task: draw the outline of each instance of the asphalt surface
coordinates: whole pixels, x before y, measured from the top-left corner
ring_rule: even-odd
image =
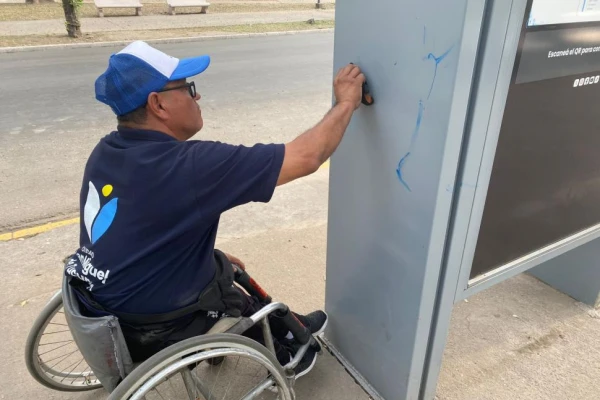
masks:
[[[101,48],[59,49],[24,53],[0,54],[0,91],[0,183],[3,192],[0,198],[0,232],[76,214],[82,173],[88,155],[99,139],[114,129],[116,122],[109,108],[94,99],[94,80],[105,70],[109,56],[121,48],[115,47]],[[210,54],[212,58],[211,68],[194,79],[203,98],[200,102],[206,127],[195,137],[232,143],[287,142],[317,122],[327,110],[331,101],[333,33],[313,33],[298,35],[190,42],[186,43],[157,45],[162,50],[176,57]]]

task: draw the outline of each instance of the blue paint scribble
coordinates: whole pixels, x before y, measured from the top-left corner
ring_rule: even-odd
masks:
[[[420,100],[419,103],[418,113],[417,118],[416,125],[411,138],[411,149],[414,144],[418,135],[422,121],[424,110],[424,104],[422,100]]]
[[[444,53],[441,56],[437,57],[432,53],[429,53],[426,58],[426,60],[434,60],[435,62],[435,67],[434,74],[429,92],[427,99],[429,99],[433,90],[435,82],[437,76],[437,72],[439,64],[449,55],[452,50],[454,46],[452,46]]]
[[[412,191],[407,183],[404,179],[402,175],[402,169],[406,160],[407,160],[411,153],[409,151],[400,161],[396,170],[396,171],[398,178],[403,186],[410,192]]]
[[[403,169],[414,150],[420,130],[423,119],[423,116],[425,108],[425,104],[423,100],[419,100],[419,107],[415,127],[412,135],[409,148],[405,155],[399,161],[396,171],[398,178],[402,185],[410,192],[412,191],[403,174]],[[427,97],[427,100],[429,100],[436,82],[438,67],[442,62],[451,52],[454,46],[451,46],[448,50],[441,55],[437,56],[430,52],[424,59],[424,61],[433,60],[435,63],[435,67],[431,83]],[[425,45],[427,41],[427,27],[423,26],[423,44]],[[435,36],[434,38],[434,48],[435,46]]]
[[[403,177],[402,170],[405,163],[410,156],[413,149],[416,143],[417,138],[420,130],[424,112],[425,108],[422,100],[420,100],[417,118],[415,126],[411,139],[409,150],[402,158],[399,162],[396,171],[398,178],[403,185],[409,192],[411,191],[410,187]]]

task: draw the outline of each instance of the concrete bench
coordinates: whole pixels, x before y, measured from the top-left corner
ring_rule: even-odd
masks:
[[[98,17],[104,17],[103,8],[135,8],[137,16],[141,15],[142,11],[142,3],[138,0],[93,0],[98,10]]]
[[[169,7],[169,12],[171,15],[175,15],[175,8],[186,7],[201,7],[201,13],[205,15],[210,4],[204,0],[166,0]]]

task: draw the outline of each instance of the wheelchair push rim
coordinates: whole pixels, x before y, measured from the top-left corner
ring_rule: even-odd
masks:
[[[34,323],[27,339],[25,354],[27,368],[34,379],[46,387],[60,391],[82,391],[98,389],[102,386],[85,361],[70,333],[62,308],[62,302],[61,291],[58,291],[44,308]]]
[[[163,385],[169,390],[167,383],[173,386],[169,380],[180,377],[183,382],[181,391],[191,400],[204,399],[247,400],[259,398],[262,394],[275,394],[279,400],[294,400],[295,396],[292,387],[293,377],[288,378],[276,358],[265,347],[250,339],[239,335],[223,333],[225,334],[212,334],[191,338],[171,346],[152,357],[136,368],[117,388],[110,396],[108,400],[138,400],[154,398],[160,399],[174,398],[157,389]],[[197,374],[202,365],[207,366],[218,379],[221,374],[221,368],[229,363],[229,367],[238,367],[241,358],[243,364],[250,361],[258,364],[266,372],[266,376],[257,377],[257,382],[241,392],[231,389],[232,384],[238,383],[238,379],[228,379],[214,391],[217,382],[210,382],[202,379]],[[226,361],[216,366],[210,366],[210,362],[201,362],[225,356]],[[238,360],[230,362],[229,356]]]

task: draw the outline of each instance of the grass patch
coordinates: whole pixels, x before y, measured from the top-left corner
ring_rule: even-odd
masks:
[[[64,12],[62,8],[62,3],[56,3],[28,4],[0,4],[0,21],[14,21],[37,20],[64,19]],[[208,13],[258,12],[311,10],[316,8],[314,4],[299,4],[289,3],[285,4],[275,3],[214,3],[209,6]],[[159,3],[151,3],[143,2],[142,15],[168,15],[168,7],[166,1]],[[104,16],[135,16],[135,8],[114,9],[104,8]],[[79,14],[80,18],[88,18],[97,17],[97,9],[93,3],[84,3],[81,8]],[[177,14],[199,13],[201,8],[189,7],[176,9]],[[323,9],[334,9],[336,4],[323,4]]]
[[[0,47],[33,46],[39,45],[58,44],[87,43],[113,41],[127,41],[200,36],[240,33],[256,33],[309,30],[314,29],[326,29],[334,27],[335,21],[329,20],[321,21],[317,20],[313,23],[304,22],[240,25],[213,27],[202,27],[160,30],[141,30],[89,33],[84,33],[83,37],[76,39],[69,38],[66,34],[62,35],[39,35],[17,36],[0,36]]]

